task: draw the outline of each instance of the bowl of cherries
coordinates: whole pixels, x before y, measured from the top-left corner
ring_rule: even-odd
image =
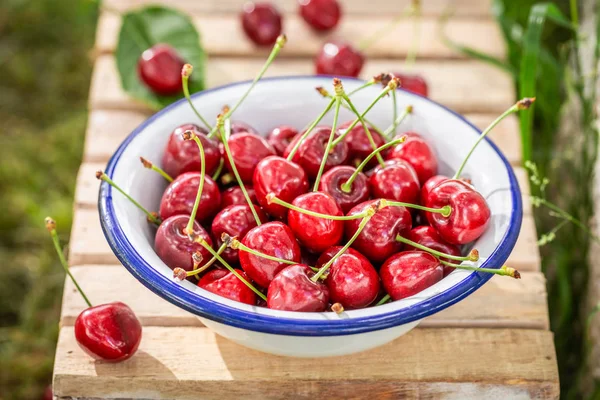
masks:
[[[504,265],[516,242],[522,218],[521,195],[514,173],[501,151],[484,137],[506,115],[529,107],[533,99],[520,100],[482,132],[458,114],[422,96],[403,90],[400,79],[385,73],[369,81],[327,76],[292,76],[235,83],[197,93],[158,112],[133,131],[112,156],[104,172],[100,172],[99,212],[104,233],[115,255],[140,282],[166,300],[194,314],[212,331],[243,345],[269,353],[300,357],[319,357],[350,354],[388,343],[415,327],[423,319],[467,297],[495,275],[519,278],[519,272]],[[192,71],[188,64],[182,70],[184,87]],[[218,115],[215,123],[209,124],[203,115]]]

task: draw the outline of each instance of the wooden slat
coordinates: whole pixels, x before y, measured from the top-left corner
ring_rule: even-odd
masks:
[[[496,68],[477,61],[416,61],[413,69],[422,74],[429,83],[431,98],[461,113],[500,113],[514,103],[513,84],[509,76]],[[134,101],[122,90],[113,55],[105,55],[98,58],[94,70],[89,102],[91,109],[148,110],[144,104]],[[208,86],[213,87],[236,81],[252,79],[265,62],[261,59],[213,57],[206,65]],[[271,65],[265,76],[301,75],[314,73],[313,61],[309,59],[280,59]],[[371,60],[366,63],[362,76],[368,78],[382,72],[403,70],[404,61],[382,60]]]
[[[263,399],[356,398],[420,398],[553,399],[559,396],[558,374],[551,332],[538,330],[499,329],[416,329],[391,343],[370,351],[348,356],[315,360],[273,356],[242,347],[218,336],[207,329],[194,327],[174,328],[145,327],[139,352],[127,362],[115,364],[95,362],[82,352],[75,341],[72,327],[63,327],[60,333],[55,365],[53,387],[55,395],[81,398],[182,399],[220,399],[259,398]]]
[[[343,20],[335,31],[325,35],[318,34],[306,27],[306,23],[298,15],[291,15],[286,18],[285,32],[288,32],[288,43],[280,54],[281,58],[302,56],[313,58],[320,49],[323,43],[332,38],[344,38],[351,41],[356,41],[375,32],[391,20],[391,16],[382,14],[375,16],[349,16]],[[247,38],[242,29],[239,17],[235,15],[204,15],[194,17],[194,23],[201,36],[203,47],[209,56],[238,56],[266,58],[271,48],[257,47]],[[450,38],[465,45],[501,58],[505,55],[503,40],[496,21],[485,19],[462,19],[450,19],[445,29]],[[386,33],[382,39],[372,44],[365,52],[368,57],[389,58],[399,59],[405,57],[413,45],[415,34],[412,22],[407,20]],[[421,21],[417,38],[418,58],[466,58],[444,44],[439,31],[439,20],[435,17],[425,17]],[[114,14],[104,13],[99,20],[96,42],[96,50],[101,53],[113,52],[116,47],[122,18]],[[228,35],[222,34],[225,29]]]

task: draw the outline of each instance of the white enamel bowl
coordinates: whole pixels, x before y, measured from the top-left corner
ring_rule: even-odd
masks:
[[[174,282],[172,272],[159,258],[153,250],[154,229],[147,223],[145,216],[121,195],[103,182],[99,196],[100,219],[106,237],[114,253],[128,270],[148,288],[168,301],[197,315],[206,326],[220,335],[246,346],[273,354],[301,357],[320,357],[350,354],[379,346],[395,339],[412,329],[424,318],[454,304],[474,292],[490,278],[489,274],[457,270],[438,283],[414,296],[381,306],[344,312],[341,316],[331,312],[317,313],[281,312],[231,301],[206,291],[189,282]],[[465,170],[475,186],[486,198],[492,213],[492,221],[486,232],[475,244],[482,256],[481,267],[498,268],[505,262],[514,246],[519,232],[522,217],[521,194],[513,171],[502,153],[487,139],[476,149]],[[151,117],[128,136],[109,161],[106,173],[149,210],[157,210],[166,183],[163,178],[139,165],[140,155],[156,162],[160,160],[169,135],[179,124],[198,121],[186,101],[181,100]],[[331,78],[318,76],[268,78],[260,81],[243,105],[235,112],[234,119],[246,122],[264,134],[281,123],[300,129],[320,114],[327,102],[314,91],[315,86],[331,87]],[[431,141],[435,146],[440,164],[440,173],[451,174],[459,165],[480,131],[459,115],[428,99],[408,92],[397,91],[399,111],[412,104],[415,112],[400,126],[400,131],[414,130]],[[250,83],[242,82],[204,91],[193,96],[194,105],[206,116],[216,116],[224,104],[234,104]],[[385,97],[368,115],[369,120],[383,128],[390,124],[392,115],[392,101]],[[380,91],[381,87],[370,87],[352,96],[358,109],[363,110]],[[349,91],[363,83],[359,80],[343,79],[345,89]],[[343,109],[340,121],[352,119],[350,113]],[[324,122],[332,124],[331,112]]]

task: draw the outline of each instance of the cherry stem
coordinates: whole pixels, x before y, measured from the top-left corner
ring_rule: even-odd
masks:
[[[407,139],[404,135],[400,138],[392,141],[381,146],[368,155],[357,167],[353,173],[347,181],[341,185],[341,190],[346,193],[350,193],[354,181],[361,172],[365,167],[371,160],[377,154],[389,148],[402,143]]]
[[[513,268],[503,265],[500,269],[496,269],[482,268],[474,266],[462,265],[453,264],[442,260],[439,260],[441,264],[455,268],[460,269],[481,272],[499,275],[502,276],[509,276],[516,279],[520,279],[521,277],[519,271]]]
[[[425,246],[410,240],[399,235],[397,235],[396,240],[436,256],[445,258],[457,261],[470,261],[475,262],[479,260],[479,252],[474,248],[467,257],[460,256],[456,256],[437,251]]]
[[[386,205],[393,206],[399,206],[421,210],[432,213],[438,213],[447,218],[450,216],[453,210],[450,205],[446,205],[440,208],[432,208],[410,203],[394,201],[390,201],[383,199]]]
[[[92,305],[88,298],[83,291],[75,278],[71,273],[61,247],[56,229],[56,222],[50,217],[46,217],[45,220],[46,229],[48,230],[50,234],[55,248],[59,258],[62,266],[66,273],[74,284],[88,306],[88,307],[92,307]]]
[[[201,199],[205,178],[205,155],[203,146],[201,141],[193,131],[189,130],[183,133],[184,140],[191,140],[195,141],[199,149],[201,166],[200,172],[200,176],[198,189],[193,207],[188,223],[186,227],[185,233],[189,234],[193,232],[195,217],[196,219],[197,212]]]
[[[155,165],[151,162],[143,157],[139,157],[141,162],[145,168],[150,169],[158,173],[162,176],[169,182],[173,182],[173,178],[169,175],[163,170],[159,167]]]
[[[388,31],[398,24],[398,23],[412,12],[413,7],[411,6],[405,9],[402,13],[394,18],[387,24],[382,27],[366,38],[360,41],[358,46],[359,50],[364,51],[380,39],[384,33]]]
[[[102,171],[96,171],[96,178],[107,183],[121,193],[139,209],[147,215],[147,219],[154,224],[159,225],[162,221],[155,214],[151,213],[124,191]]]
[[[193,71],[193,66],[190,64],[185,64],[182,69],[181,73],[182,79],[182,86],[185,98],[186,98],[190,106],[196,115],[202,122],[209,131],[213,129],[203,116],[201,115],[195,107],[191,99],[189,89],[188,82],[191,75]]]
[[[372,79],[357,88],[353,90],[348,93],[348,96],[350,96],[360,91],[377,83],[376,81]]]
[[[391,298],[392,297],[388,294],[386,294],[377,304],[376,302],[376,306],[382,305],[388,302]]]
[[[187,277],[195,276],[206,270],[214,264],[217,260],[217,258],[213,256],[206,264],[199,268],[191,271],[186,272]],[[217,251],[218,256],[219,254],[220,256],[227,247],[225,243],[221,245]]]
[[[223,169],[224,165],[224,161],[222,157],[216,170],[211,177],[214,181],[216,181],[221,173]]]
[[[396,90],[395,90],[393,91],[392,92],[393,112],[393,121],[392,125],[393,129],[393,133],[396,134],[396,130],[397,126],[396,121],[398,117],[397,103],[397,99]]]
[[[235,250],[243,251],[262,258],[273,261],[286,264],[293,265],[299,263],[289,260],[283,259],[265,254],[256,250],[250,248],[241,243],[237,238],[226,237],[225,238],[226,234],[222,234],[222,239],[226,242],[228,246]]]
[[[366,211],[362,213],[354,215],[342,216],[337,216],[319,213],[299,207],[278,198],[272,193],[269,193],[266,197],[268,204],[274,203],[289,209],[308,215],[318,218],[341,221],[354,220],[366,217],[369,213]]]
[[[534,102],[536,98],[524,98],[516,103],[497,118],[485,129],[476,141],[465,158],[452,179],[458,179],[460,176],[467,162],[474,151],[481,141],[483,141],[487,134],[505,118],[509,115],[522,110],[528,109]]]
[[[413,106],[409,104],[404,110],[394,121],[391,126],[386,129],[383,134],[384,137],[389,137],[389,135],[393,132],[395,133],[397,128],[409,114],[411,114],[413,110]]]
[[[322,113],[311,123],[308,129],[304,132],[300,138],[296,143],[290,152],[287,158],[288,161],[291,161],[302,143],[308,136],[317,125],[324,117],[328,113],[335,103],[336,101],[335,97],[333,97]]]

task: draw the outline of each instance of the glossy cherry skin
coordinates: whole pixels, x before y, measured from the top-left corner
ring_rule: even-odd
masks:
[[[349,153],[349,160],[355,160],[359,162],[363,160],[374,151],[373,147],[367,136],[366,132],[359,122],[344,138],[344,142],[347,144]],[[379,133],[369,126],[369,131],[377,148],[383,145],[385,142]],[[339,130],[342,131],[349,127],[354,121],[348,121],[340,126]],[[377,158],[375,157],[369,162],[368,166],[373,166],[377,164]]]
[[[400,87],[405,90],[427,97],[428,95],[428,87],[427,83],[421,75],[416,75],[397,73],[392,74],[399,78],[401,82]]]
[[[469,243],[479,238],[486,229],[491,219],[491,212],[484,197],[466,182],[454,179],[448,179],[440,183],[431,190],[427,199],[426,207],[439,208],[449,205],[453,208],[449,217],[444,217],[438,213],[428,213],[429,222],[439,233],[443,240],[451,244],[461,245]]]
[[[316,73],[319,74],[334,75],[340,77],[348,76],[349,77],[358,77],[364,64],[365,59],[363,54],[348,43],[336,41],[332,41],[324,44],[317,56],[315,61]]]
[[[412,227],[412,220],[410,212],[404,207],[396,206],[389,206],[377,211],[366,225],[361,233],[351,246],[365,256],[374,263],[382,262],[393,254],[401,250],[403,244],[395,239],[397,235],[406,236]],[[361,220],[357,219],[349,220],[345,222],[345,232],[347,240],[353,236],[357,230]],[[362,203],[350,210],[346,215],[354,215],[362,213],[369,207],[377,203],[379,200],[371,200]]]
[[[164,220],[159,227],[156,234],[154,247],[155,251],[159,257],[169,268],[173,269],[179,267],[187,271],[191,271],[194,267],[192,256],[195,252],[199,251],[202,257],[202,261],[199,266],[203,265],[212,257],[211,253],[200,244],[191,241],[184,231],[189,220],[189,215],[176,215]],[[209,234],[196,222],[194,224],[194,234],[201,237],[212,247],[212,241]]]
[[[337,166],[324,173],[319,184],[319,191],[326,193],[333,197],[344,213],[346,213],[355,206],[369,199],[370,195],[367,178],[363,173],[359,173],[356,178],[352,183],[349,194],[342,190],[341,186],[351,177],[355,170],[355,168],[348,166]]]
[[[181,72],[185,62],[177,53],[173,47],[165,44],[157,44],[152,47],[144,51],[138,61],[137,68],[139,78],[155,93],[163,96],[176,95],[182,91]]]
[[[268,156],[275,155],[275,151],[269,143],[263,138],[257,135],[246,132],[244,132],[234,135],[229,138],[228,143],[232,157],[240,177],[244,183],[252,183],[253,175],[257,164],[263,159]],[[226,154],[224,154],[225,161],[225,165],[229,171],[233,173],[230,161]]]
[[[273,309],[286,311],[309,312],[321,312],[327,309],[329,302],[329,291],[326,285],[321,282],[313,282],[310,278],[315,274],[307,265],[301,264],[296,264],[285,267],[274,278],[269,286],[267,296],[267,307]]]
[[[198,286],[210,292],[232,300],[247,304],[254,305],[256,304],[256,296],[254,292],[235,275],[227,270],[223,269],[214,269],[204,274],[198,283]],[[243,271],[236,269],[236,272],[241,275],[244,279],[249,280],[245,273]]]
[[[432,189],[440,183],[451,178],[443,175],[435,175],[427,180],[422,186],[420,196],[421,204],[426,204],[429,193]]]
[[[282,31],[282,16],[272,4],[266,3],[257,3],[249,2],[244,5],[241,16],[242,26],[245,33],[255,44],[262,46],[274,45],[278,37]]]
[[[159,213],[163,220],[175,215],[185,214],[189,216],[192,212],[198,190],[200,179],[200,173],[192,172],[188,172],[179,176],[172,182],[168,186],[162,196]],[[215,215],[220,208],[221,196],[218,186],[210,177],[205,176],[202,194],[196,216],[196,220],[201,223],[207,221]]]
[[[374,169],[368,181],[370,190],[373,197],[415,204],[419,202],[420,192],[419,180],[414,168],[404,160],[394,159],[385,162],[384,168],[379,165]]]
[[[228,206],[242,204],[246,205],[247,202],[242,190],[239,186],[234,186],[229,188],[222,192],[221,197],[221,207],[225,208]],[[258,204],[257,201],[255,192],[252,186],[245,185],[246,190],[253,204]]]
[[[440,252],[454,256],[461,256],[460,249],[456,246],[448,243],[443,240],[435,228],[428,226],[419,226],[412,229],[408,235],[408,239],[419,244]],[[444,276],[446,276],[454,270],[452,267],[444,265]],[[460,262],[441,257],[442,260],[458,264]],[[407,245],[405,250],[419,250]]]
[[[142,334],[142,326],[130,307],[120,301],[91,307],[85,310],[77,317],[74,327],[75,337],[80,347],[93,358],[111,362],[117,362],[125,360],[134,355],[140,345]]]
[[[443,278],[443,267],[435,257],[428,253],[420,251],[405,251],[394,255],[385,261],[380,270],[380,274],[383,286],[393,300],[399,300],[416,294],[431,286],[439,281]]]
[[[259,132],[255,129],[249,125],[244,122],[240,121],[232,121],[231,124],[231,130],[230,134],[233,135],[245,132],[257,135],[259,135]]]
[[[202,143],[205,155],[206,168],[206,174],[212,174],[217,168],[221,159],[221,154],[217,142],[207,137],[207,131],[194,124],[185,124],[176,128],[170,135],[162,160],[162,167],[165,172],[174,178],[185,172],[200,172],[201,166],[200,155],[198,146],[196,142],[192,140],[184,140],[182,134],[187,130],[193,131]]]
[[[291,229],[286,225],[280,222],[268,222],[252,229],[247,233],[241,241],[241,243],[250,248],[259,252],[282,259],[295,262],[300,262],[301,256],[301,250]],[[239,254],[240,263],[247,275],[261,287],[267,288],[273,279],[287,264],[266,259],[241,250]]]
[[[346,310],[364,308],[371,304],[378,296],[380,289],[380,281],[378,273],[368,259],[356,250],[349,248],[332,263],[327,272],[328,275],[325,282],[329,290],[331,303],[340,303]],[[320,268],[334,257],[342,248],[342,246],[336,246],[330,248],[324,252],[318,260],[317,267]]]
[[[281,157],[277,156],[271,156],[260,161],[255,170],[253,181],[253,185],[258,202],[271,216],[282,219],[286,217],[288,209],[282,206],[275,204],[269,204],[266,197],[269,193],[273,193],[276,197],[290,203],[298,196],[308,191],[308,180],[305,172],[300,166]]]
[[[301,143],[292,160],[303,168],[306,172],[309,178],[313,179],[317,176],[327,145],[331,132],[331,127],[321,126],[317,126],[312,131]],[[324,171],[328,170],[335,166],[343,164],[348,160],[348,145],[343,141],[334,147],[332,152],[328,155]],[[288,146],[283,157],[287,157],[300,139],[302,135],[298,135]],[[336,132],[335,137],[339,136]]]
[[[401,159],[409,163],[415,171],[418,177],[421,186],[430,178],[437,174],[438,168],[438,162],[437,157],[434,151],[427,141],[416,134],[406,135],[406,141],[393,147],[388,153],[386,157],[387,160],[396,159]]]
[[[332,246],[339,244],[343,238],[344,230],[344,222],[339,220],[333,220],[315,217],[290,209],[288,212],[288,224],[297,239],[304,248],[313,253],[320,253]],[[332,196],[325,193],[319,192],[311,192],[298,196],[292,203],[293,205],[311,211],[334,216],[343,216],[342,211]]]
[[[223,242],[221,237],[224,232],[231,237],[236,237],[241,240],[249,230],[257,226],[257,225],[250,207],[246,204],[240,205],[233,205],[223,208],[215,217],[212,222],[211,231],[216,248],[219,248]],[[228,263],[237,263],[239,259],[238,256],[238,251],[228,247],[221,255]],[[260,208],[256,206],[254,207],[261,222],[267,222],[268,220]]]
[[[302,17],[312,28],[318,31],[327,31],[333,29],[339,22],[341,15],[341,9],[338,0],[299,0],[299,10]]]
[[[290,143],[297,135],[298,131],[292,127],[283,125],[272,130],[267,136],[267,141],[275,150],[278,155],[282,156]]]

